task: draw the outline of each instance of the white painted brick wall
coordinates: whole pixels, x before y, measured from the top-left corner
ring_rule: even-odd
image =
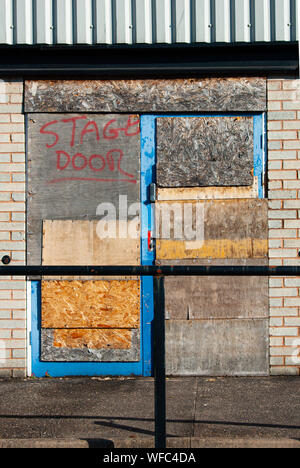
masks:
[[[269,190],[268,194],[269,202],[269,259],[270,265],[300,265],[300,258],[298,254],[300,249],[300,127],[300,80],[282,79],[268,80],[268,168]],[[272,375],[300,375],[300,278],[283,278],[273,277],[269,279],[270,331],[270,367]]]
[[[0,108],[0,261],[3,255],[9,255],[12,259],[11,264],[23,264],[25,260],[25,146],[24,116],[22,112],[23,92],[23,80],[5,80],[2,87],[6,92],[1,95]],[[26,292],[25,281],[22,279],[6,277],[0,277],[0,377],[22,377],[26,375]]]

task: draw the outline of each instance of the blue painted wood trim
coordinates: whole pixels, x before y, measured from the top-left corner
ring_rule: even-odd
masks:
[[[261,115],[255,115],[253,119],[254,131],[254,176],[258,178],[258,198],[263,198],[264,196],[263,184],[264,168],[265,163],[264,150],[264,121],[262,113]]]
[[[156,118],[169,117],[237,117],[241,116],[248,117],[253,117],[253,127],[254,149],[253,160],[254,170],[253,175],[258,177],[258,198],[264,198],[264,188],[263,186],[264,182],[263,177],[266,167],[266,151],[264,147],[265,135],[265,127],[266,121],[264,113],[225,113],[221,114],[217,113],[205,113],[197,114],[193,113],[187,114],[157,114],[149,116],[156,122]],[[155,159],[155,122],[154,125],[154,141],[152,150],[154,153],[154,161]],[[150,149],[148,151],[150,154]]]
[[[141,118],[141,265],[153,265],[155,260],[155,252],[148,249],[148,231],[154,232],[154,205],[150,203],[149,194],[149,187],[152,182],[155,182],[155,150],[156,146],[155,142],[156,138],[155,133],[155,117],[148,115],[143,115]],[[152,345],[151,341],[152,337],[152,323],[154,314],[153,293],[153,277],[141,277],[141,284],[142,292],[141,296],[142,302],[141,308],[142,312],[143,357],[143,376],[150,376],[152,372]]]

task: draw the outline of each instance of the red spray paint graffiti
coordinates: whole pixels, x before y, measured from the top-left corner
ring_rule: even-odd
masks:
[[[82,115],[59,120],[54,120],[47,123],[41,127],[40,133],[51,137],[50,141],[46,143],[46,148],[54,150],[56,157],[56,170],[62,172],[68,168],[72,168],[78,175],[70,177],[61,177],[51,180],[50,183],[56,183],[71,180],[104,181],[108,182],[123,181],[130,183],[135,183],[137,182],[134,176],[122,168],[122,161],[125,153],[119,148],[114,147],[104,154],[96,154],[86,155],[81,152],[77,152],[72,155],[70,150],[55,150],[60,141],[60,137],[56,125],[71,124],[69,146],[71,150],[79,145],[83,145],[87,135],[93,134],[96,142],[103,140],[116,140],[122,133],[127,137],[135,136],[140,133],[139,120],[138,116],[129,116],[125,127],[115,127],[116,119],[112,119],[106,124],[101,132],[95,120],[89,120],[86,115]],[[112,175],[111,178],[98,176],[107,168]],[[81,120],[88,120],[82,130],[78,129],[77,123]],[[91,172],[91,177],[84,176],[80,176],[80,172],[87,169]],[[114,178],[113,174],[122,175],[122,177]]]

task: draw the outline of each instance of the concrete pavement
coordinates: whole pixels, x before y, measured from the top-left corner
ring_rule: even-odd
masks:
[[[73,378],[15,379],[0,379],[0,447],[107,447],[132,448],[137,447],[154,448],[154,380],[150,378],[121,378],[75,377]],[[175,377],[167,379],[167,428],[168,446],[177,448],[200,447],[300,447],[300,377]]]

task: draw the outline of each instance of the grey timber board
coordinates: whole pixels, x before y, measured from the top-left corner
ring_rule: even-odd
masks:
[[[248,376],[268,375],[269,371],[268,353],[269,325],[268,319],[240,319],[235,320],[214,320],[166,321],[166,375],[200,375],[223,376]]]
[[[255,276],[247,277],[243,276],[237,277],[223,276],[225,277],[200,276],[202,277],[169,277],[165,278],[165,297],[166,317],[172,320],[177,319],[186,319],[221,318],[225,319],[236,318],[268,318],[268,278]]]
[[[25,112],[146,112],[261,112],[266,111],[266,79],[254,77],[240,78],[208,78],[176,79],[96,80],[27,80],[25,84]]]
[[[189,266],[195,265],[206,266],[212,265],[213,266],[268,266],[268,258],[238,258],[232,259],[222,258],[218,259],[208,258],[197,258],[193,259],[188,259],[156,260],[155,263],[157,265],[163,265],[180,266],[184,265]]]
[[[138,117],[130,115],[68,114],[29,114],[27,118],[28,144],[28,179],[27,208],[27,264],[41,264],[42,221],[46,219],[67,220],[86,220],[99,219],[104,215],[107,219],[114,218],[114,208],[118,219],[124,219],[119,209],[119,194],[127,198],[128,205],[140,201],[140,139]],[[99,203],[110,203],[107,211],[96,214]],[[80,117],[75,123],[70,119]]]
[[[238,186],[251,186],[253,182],[254,148],[253,141],[253,117],[222,117],[165,117],[157,119],[157,183],[159,187]]]
[[[57,362],[63,361],[72,362],[76,361],[81,362],[93,362],[98,361],[117,362],[122,361],[127,362],[134,361],[139,361],[140,357],[140,329],[132,329],[131,332],[132,340],[130,349],[97,349],[83,348],[79,349],[73,348],[61,348],[53,346],[54,330],[52,329],[41,329],[41,360],[46,362],[50,361]]]
[[[194,207],[203,205],[204,217],[204,240],[217,239],[231,240],[248,239],[268,239],[268,199],[225,199],[223,200],[208,200],[186,201],[182,202],[178,201],[158,201],[155,206],[156,212],[156,227],[157,237],[163,239],[175,239],[176,230],[181,225],[180,233],[183,233],[180,239],[185,239],[184,234],[184,215],[186,207],[191,203]],[[170,224],[170,236],[168,230],[164,233],[163,227],[167,218]]]

